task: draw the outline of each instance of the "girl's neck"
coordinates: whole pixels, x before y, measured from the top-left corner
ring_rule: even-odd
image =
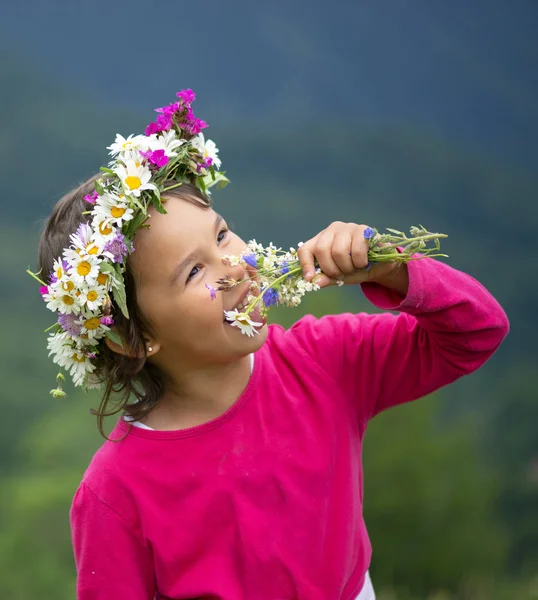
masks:
[[[197,426],[217,418],[228,410],[240,397],[245,389],[250,378],[251,370],[251,359],[250,355],[226,365],[211,366],[190,373],[188,377],[178,381],[173,381],[166,390],[156,406],[142,422],[150,428],[158,430],[178,430]]]

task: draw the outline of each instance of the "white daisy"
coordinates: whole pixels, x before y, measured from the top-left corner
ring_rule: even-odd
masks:
[[[241,312],[236,309],[229,311],[224,311],[226,319],[231,325],[240,329],[241,333],[245,334],[250,337],[252,337],[259,332],[254,329],[254,327],[259,327],[263,326],[263,323],[253,322],[248,314]]]
[[[80,305],[76,293],[78,291],[72,280],[61,280],[48,286],[48,292],[43,295],[43,298],[47,304],[46,305],[49,310],[66,314],[78,314],[80,311]]]
[[[78,298],[79,304],[82,306],[86,306],[90,311],[95,311],[102,306],[106,296],[106,288],[99,285],[93,286],[85,286],[81,288]],[[103,274],[99,273],[98,277]]]
[[[69,364],[69,360],[74,349],[74,345],[70,335],[66,332],[50,334],[47,341],[47,348],[49,351],[49,356],[53,355],[53,362],[65,368]]]
[[[69,275],[66,269],[67,265],[59,258],[53,262],[53,275],[55,276],[57,281],[63,281],[68,279]]]
[[[133,210],[129,205],[126,196],[108,192],[101,196],[99,204],[96,204],[92,212],[93,216],[104,216],[108,223],[113,224],[119,228],[121,228],[124,222],[131,220],[134,217]]]
[[[89,357],[85,353],[74,350],[72,353],[69,366],[67,367],[73,379],[74,386],[82,386],[87,376],[93,372],[96,368]]]
[[[150,182],[151,176],[151,172],[148,167],[147,167],[140,162],[136,162],[131,159],[127,159],[124,164],[121,163],[113,169],[114,171],[120,179],[127,194],[131,194],[137,197],[140,195],[143,190],[150,189],[155,190],[156,186]]]
[[[78,255],[69,261],[72,267],[70,277],[77,286],[90,285],[95,285],[95,282],[99,273],[99,266],[102,261],[103,260],[94,255],[82,254],[83,255]]]
[[[100,320],[100,316],[89,313],[91,314],[81,315],[81,318],[76,322],[81,325],[81,335],[87,335],[89,340],[97,340],[103,337],[106,331],[110,329],[108,326],[102,324]]]
[[[105,246],[107,242],[113,240],[116,236],[119,230],[110,220],[104,213],[95,215],[92,221],[92,240],[96,242],[101,248]]]
[[[148,151],[150,139],[143,135],[129,135],[127,139],[119,134],[116,134],[115,142],[106,148],[110,150],[110,155],[115,156],[120,153],[124,154],[135,150]]]
[[[174,152],[175,149],[186,143],[186,139],[179,139],[175,131],[172,129],[163,133],[158,136],[151,136],[152,139],[148,138],[151,150],[164,150],[165,155],[169,157],[173,157],[177,156],[177,152]]]
[[[199,133],[191,139],[191,143],[194,148],[203,156],[205,160],[211,159],[213,166],[217,169],[219,169],[221,165],[221,161],[218,157],[218,150],[214,142],[209,139],[205,141],[203,133]]]

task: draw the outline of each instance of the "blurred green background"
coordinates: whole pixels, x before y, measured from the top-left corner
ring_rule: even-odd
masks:
[[[475,276],[500,300],[511,320],[512,332],[498,352],[480,371],[426,399],[386,412],[372,422],[365,441],[365,512],[374,550],[372,576],[379,600],[505,600],[538,598],[538,357],[535,306],[538,289],[534,242],[538,223],[538,37],[538,4],[535,0],[365,1],[304,2],[293,0],[268,3],[164,0],[155,5],[140,0],[84,3],[27,1],[0,5],[0,159],[2,178],[2,216],[0,227],[1,310],[0,467],[0,599],[74,598],[74,574],[68,518],[71,499],[91,456],[102,441],[88,410],[98,399],[71,391],[67,399],[57,402],[48,395],[56,371],[46,358],[44,329],[53,322],[25,268],[35,268],[35,251],[41,225],[57,198],[108,161],[106,148],[118,133],[140,132],[153,117],[152,108],[170,102],[179,88],[192,87],[198,94],[196,114],[211,123],[207,135],[216,141],[232,185],[215,195],[216,205],[243,237],[288,246],[308,238],[335,219],[403,229],[417,223],[450,234],[443,246],[450,264]],[[278,310],[274,318],[288,325],[302,314],[371,310],[358,289],[345,288],[311,295],[299,309]]]

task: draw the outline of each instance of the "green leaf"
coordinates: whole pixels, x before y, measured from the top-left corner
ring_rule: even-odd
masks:
[[[103,195],[104,194],[104,190],[99,180],[97,180],[94,182],[95,188],[96,190],[99,195]]]
[[[110,329],[105,332],[106,336],[107,337],[113,342],[121,346],[122,347],[124,347],[124,343],[122,338],[121,338],[119,334],[111,329]]]
[[[100,170],[104,173],[114,176],[116,176],[115,172],[111,169],[106,167],[100,167]]]
[[[404,233],[400,231],[394,229],[388,228],[386,228],[386,230],[396,235],[397,235],[401,236],[405,238],[406,237]]]
[[[162,203],[160,199],[160,196],[154,195],[152,197],[152,202],[157,211],[162,214],[167,214],[167,212]]]
[[[116,270],[112,264],[108,262],[104,261],[102,261],[99,266],[100,270],[100,272],[107,274],[112,274],[114,277],[116,274]]]
[[[130,318],[127,306],[125,286],[123,276],[120,270],[120,266],[121,265],[117,264],[115,269],[115,278],[112,284],[113,288],[113,293],[114,299],[119,307],[124,316],[128,319]]]

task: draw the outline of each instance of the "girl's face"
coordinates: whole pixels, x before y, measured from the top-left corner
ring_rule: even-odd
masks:
[[[168,214],[163,215],[152,209],[149,221],[151,227],[138,230],[134,240],[135,251],[130,257],[136,288],[138,305],[153,329],[154,334],[150,341],[156,361],[165,368],[186,368],[233,361],[259,349],[267,337],[267,325],[257,328],[258,335],[248,337],[224,321],[224,310],[232,310],[240,303],[248,292],[249,282],[247,278],[255,273],[248,273],[243,266],[231,267],[223,262],[224,255],[238,255],[246,248],[245,242],[229,230],[223,218],[211,209],[203,209],[187,201],[173,197],[164,203]],[[217,287],[216,281],[226,276],[245,282],[226,292],[217,292],[213,301],[206,285]]]

